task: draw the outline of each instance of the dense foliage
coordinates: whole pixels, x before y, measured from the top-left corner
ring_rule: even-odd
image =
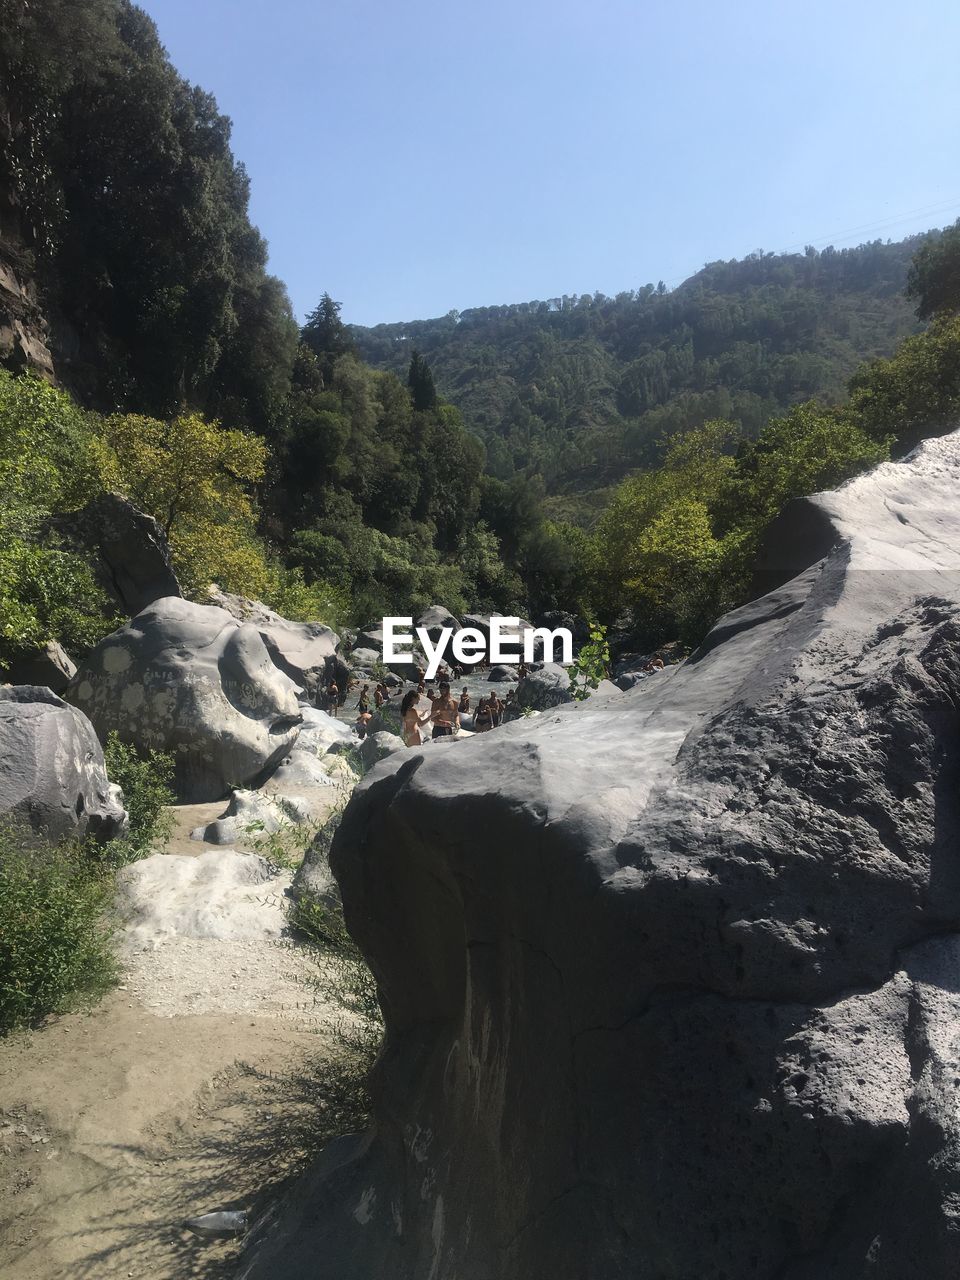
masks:
[[[103,909],[110,899],[110,882],[92,870],[82,848],[73,845],[51,846],[24,843],[19,833],[8,827],[0,827],[0,1033],[31,1023],[52,1012],[61,1011],[77,1001],[101,995],[115,979],[117,970],[109,935],[102,922]]]
[[[0,666],[56,637],[75,658],[123,621],[98,581],[92,550],[60,533],[57,517],[77,510],[103,490],[125,493],[158,521],[170,539],[174,566],[189,595],[203,601],[213,581],[225,589],[263,598],[290,616],[337,621],[345,602],[326,585],[307,587],[300,572],[285,565],[258,533],[259,513],[254,491],[265,470],[269,450],[259,437],[225,429],[194,414],[163,421],[131,415],[102,416],[80,410],[68,395],[33,376],[16,377],[0,369]]]
[[[128,816],[128,829],[125,835],[110,842],[104,849],[105,859],[115,865],[125,864],[146,856],[173,832],[173,822],[170,807],[177,803],[172,788],[174,773],[174,760],[172,754],[151,750],[141,755],[133,746],[122,742],[115,732],[110,734],[104,746],[104,757],[109,779],[121,787]]]
[[[412,360],[406,384],[393,374],[374,371],[357,358],[335,302],[325,295],[305,326],[292,377],[292,388],[269,440],[276,455],[268,499],[271,524],[292,565],[300,569],[309,584],[321,583],[350,597],[350,613],[358,622],[402,608],[419,610],[437,598],[460,610],[476,604],[503,609],[523,599],[522,582],[503,567],[501,546],[481,511],[484,452],[481,443],[464,428],[458,410],[438,399],[425,361]]]
[[[832,402],[842,399],[847,381],[863,358],[888,354],[917,326],[903,292],[909,261],[920,240],[916,238],[896,244],[871,243],[858,248],[785,255],[757,253],[742,261],[712,263],[671,292],[651,285],[610,298],[599,294],[453,312],[441,319],[350,329],[359,354],[377,366],[403,373],[413,344],[431,366],[440,392],[456,404],[487,446],[489,471],[506,480],[515,472],[543,475],[549,492],[606,483],[659,459],[662,439],[716,417],[735,421],[751,437],[771,418],[814,396]]]
[[[149,853],[173,828],[168,806],[175,802],[169,787],[173,772],[173,757],[153,751],[142,757],[112,735],[104,750],[110,779],[122,786],[129,819],[128,833],[103,845],[69,839],[53,846],[11,823],[0,824],[0,1034],[101,996],[117,977],[118,967],[113,950],[111,932],[105,911],[114,899],[114,870]]]
[[[151,19],[127,0],[0,0],[0,206],[7,234],[15,224],[23,247],[33,258],[46,309],[53,321],[59,373],[87,405],[169,416],[185,406],[230,419],[232,425],[266,426],[286,393],[297,333],[283,286],[265,273],[266,245],[248,218],[249,179],[230,151],[230,125],[211,96],[184,81],[169,62]]]
[[[792,498],[831,487],[889,456],[890,440],[872,436],[850,411],[807,404],[769,422],[755,441],[747,441],[738,426],[718,419],[673,438],[661,467],[636,474],[619,486],[589,539],[591,598],[604,620],[614,620],[626,613],[638,643],[650,647],[675,637],[694,645],[720,613],[746,600],[758,542],[769,520]]]

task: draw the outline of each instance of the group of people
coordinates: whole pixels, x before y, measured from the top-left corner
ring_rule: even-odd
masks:
[[[439,694],[435,696],[433,688],[425,691],[422,685],[406,694],[401,705],[404,741],[409,746],[421,745],[423,740],[421,729],[432,722],[432,737],[436,738],[450,735],[460,728],[460,717],[471,712],[471,698],[468,688],[464,687],[458,701],[451,696],[449,682],[443,680],[439,686]],[[473,718],[472,730],[478,734],[500,726],[508,712],[518,709],[516,690],[510,690],[505,700],[501,700],[495,691],[479,699]],[[419,702],[423,696],[430,701],[431,709],[421,715],[419,711]]]
[[[432,739],[451,736],[460,728],[460,714],[463,703],[463,694],[459,703],[451,696],[449,680],[439,682],[439,694],[430,698],[430,710],[420,715],[419,706],[423,685],[411,690],[405,695],[401,704],[402,734],[404,743],[409,747],[421,745],[423,741],[421,730],[428,724],[432,724]],[[469,707],[469,694],[464,690]]]
[[[404,695],[400,707],[403,740],[407,746],[419,746],[424,740],[423,730],[429,724],[431,738],[451,736],[461,728],[461,715],[470,715],[472,703],[469,689],[464,686],[458,700],[452,695],[448,669],[442,666],[438,672],[438,692],[425,684],[425,670],[417,668],[417,685]],[[515,690],[511,689],[502,701],[495,691],[479,699],[473,718],[473,731],[480,733],[499,727],[510,712],[518,710]],[[355,727],[360,738],[365,737],[370,720],[392,697],[391,688],[384,682],[377,682],[372,688],[368,681],[360,687],[355,709],[357,713]],[[346,693],[334,679],[318,690],[316,702],[319,708],[336,716],[346,700]],[[423,699],[430,702],[430,709],[421,714],[419,707]],[[355,690],[357,682],[351,680],[348,685]]]
[[[505,700],[500,700],[495,691],[485,697],[480,698],[474,718],[474,730],[479,733],[498,727],[502,724],[507,713],[518,710],[516,690],[512,689],[507,693]]]

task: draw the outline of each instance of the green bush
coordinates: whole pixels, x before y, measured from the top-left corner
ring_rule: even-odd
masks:
[[[104,846],[100,854],[103,860],[114,866],[120,866],[148,855],[156,845],[170,836],[174,822],[168,808],[177,802],[171,789],[174,773],[174,762],[171,754],[153,751],[142,757],[134,747],[122,742],[114,731],[108,738],[104,750],[108,777],[122,788],[129,819],[128,833]]]
[[[44,1016],[101,997],[117,977],[109,929],[103,924],[103,911],[111,896],[110,882],[93,868],[78,844],[51,846],[25,842],[12,827],[0,827],[0,1033],[36,1022]]]

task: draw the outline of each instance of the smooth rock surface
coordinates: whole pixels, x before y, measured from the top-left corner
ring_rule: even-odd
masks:
[[[946,1280],[960,1269],[960,432],[813,500],[837,532],[833,550],[784,586],[723,618],[693,657],[622,695],[558,708],[444,751],[397,754],[362,782],[336,834],[332,855],[349,925],[378,976],[388,1035],[376,1072],[374,1133],[334,1143],[255,1238],[243,1277],[303,1280],[783,1280]]]
[[[108,781],[101,745],[88,718],[43,686],[0,686],[0,816],[28,826],[32,831],[55,842],[65,837],[89,835],[103,842],[122,833],[127,824],[120,791]]]
[[[569,702],[573,696],[570,689],[570,677],[566,669],[559,664],[548,663],[535,670],[529,671],[527,675],[517,686],[517,698],[520,709],[543,710]]]
[[[529,621],[520,618],[517,626],[503,627],[501,631],[501,644],[509,645],[516,654],[518,662],[524,655],[523,635],[533,627]],[[491,624],[492,619],[507,616],[495,613],[490,615],[482,614],[469,614],[464,616],[463,625],[479,631],[488,645],[490,644]],[[534,650],[534,658],[538,661],[540,647],[538,642]]]
[[[455,632],[460,629],[461,624],[458,620],[444,605],[432,605],[415,621],[415,627],[426,631],[432,641],[435,642],[439,639],[443,629],[450,628]]]
[[[301,718],[294,682],[274,664],[256,626],[240,623],[225,610],[171,597],[156,602],[93,649],[70,685],[65,696],[89,716],[102,741],[115,729],[124,742],[174,753],[176,790],[182,802],[217,800],[235,786],[250,785],[287,754],[296,739]]]
[[[349,655],[349,666],[353,673],[363,672],[369,675],[375,664],[381,661],[381,652],[368,648],[358,648],[351,651]]]
[[[51,640],[41,649],[34,653],[22,655],[13,661],[5,676],[6,681],[13,685],[29,685],[49,688],[55,694],[62,694],[76,672],[76,665],[58,642]]]
[[[216,850],[193,856],[156,853],[123,869],[118,876],[119,906],[127,926],[125,945],[130,949],[156,947],[173,938],[216,940],[248,940],[279,937],[289,929],[282,895],[290,882],[290,873],[278,872],[265,857],[233,850]]]
[[[256,627],[267,650],[276,666],[294,681],[308,697],[313,698],[339,642],[339,637],[329,628],[317,622],[300,623],[289,620],[276,613],[259,601],[224,592],[217,588],[211,592],[212,603],[224,609],[240,622]]]
[[[501,664],[497,664],[490,668],[487,678],[489,683],[516,683],[518,679],[518,672],[516,668]]]
[[[339,752],[350,752],[357,746],[357,740],[350,725],[318,709],[302,706],[303,723],[295,741],[263,783],[264,791],[274,796],[293,797],[314,817],[327,814],[331,802],[330,795],[325,793],[331,788],[352,789],[358,776]]]
[[[365,770],[369,770],[382,759],[395,752],[407,750],[401,737],[386,731],[367,732],[358,749]]]
[[[181,588],[172,566],[168,543],[158,522],[151,516],[141,511],[122,495],[103,492],[90,501],[82,511],[62,518],[59,522],[97,552],[99,577],[104,587],[126,614],[132,617],[159,599],[182,595]]]
[[[310,820],[309,808],[305,801],[292,797],[272,796],[263,792],[238,789],[231,796],[227,810],[223,816],[191,831],[191,839],[221,845],[234,845],[259,840],[262,836],[275,833],[290,825],[300,825]]]
[[[333,839],[342,817],[342,811],[337,810],[332,814],[312,842],[295,874],[290,892],[294,899],[306,898],[330,906],[339,903],[340,897],[339,890],[329,864],[329,854]]]

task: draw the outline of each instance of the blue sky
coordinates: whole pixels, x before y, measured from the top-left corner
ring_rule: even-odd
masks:
[[[512,0],[391,2],[383,0],[138,0],[153,17],[177,69],[213,94],[234,123],[234,150],[252,175],[252,217],[271,244],[271,269],[285,281],[301,318],[326,290],[342,303],[345,320],[366,324],[442,315],[450,310],[599,290],[609,295],[661,278],[673,286],[707,261],[766,251],[900,237],[960,217],[960,76],[960,6],[947,0],[905,4],[882,0],[674,0]]]

